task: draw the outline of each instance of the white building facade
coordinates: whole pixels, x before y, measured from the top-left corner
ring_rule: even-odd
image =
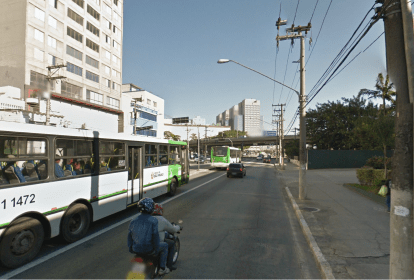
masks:
[[[131,83],[122,85],[122,110],[124,113],[124,132],[128,134],[134,134],[134,124],[135,126],[135,134],[139,135],[164,139],[164,99]]]
[[[123,0],[18,0],[12,1],[0,0],[0,24],[3,28],[0,46],[0,76],[4,77],[0,82],[0,86],[12,86],[20,89],[21,93],[20,99],[26,101],[31,98],[38,98],[47,88],[48,66],[66,65],[61,68],[51,70],[55,77],[60,76],[65,78],[51,83],[51,113],[63,116],[67,126],[76,128],[79,126],[94,129],[100,128],[111,131],[122,132],[122,112],[120,112],[122,73]],[[42,109],[44,101],[39,100],[37,119],[31,121],[42,122]],[[59,119],[51,118],[51,125],[59,125]],[[33,112],[33,107],[26,102],[25,110]]]
[[[244,99],[243,101],[229,109],[218,115],[216,119],[217,124],[224,125],[230,125],[232,130],[237,130],[247,132],[248,136],[261,136],[263,128],[264,117],[260,115],[260,101],[255,99]]]

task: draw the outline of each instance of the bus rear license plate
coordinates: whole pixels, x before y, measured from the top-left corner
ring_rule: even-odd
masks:
[[[237,175],[237,172],[232,172],[232,175]]]

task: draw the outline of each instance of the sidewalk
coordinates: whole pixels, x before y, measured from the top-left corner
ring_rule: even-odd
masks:
[[[284,170],[278,170],[283,186],[288,187],[300,209],[303,216],[324,256],[330,265],[335,278],[384,279],[389,278],[389,258],[390,218],[385,205],[374,201],[343,185],[347,183],[358,183],[355,169],[339,169],[307,170],[306,174],[307,182],[307,198],[304,202],[298,200],[298,180],[299,170],[297,166],[287,162]],[[314,213],[311,209],[305,208],[318,208]]]

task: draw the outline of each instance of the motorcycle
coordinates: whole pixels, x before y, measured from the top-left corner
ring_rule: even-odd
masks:
[[[160,269],[160,253],[156,254],[155,252],[150,253],[152,254],[144,255],[136,254],[132,260],[131,258],[132,268],[127,275],[127,279],[153,279],[157,276]],[[175,244],[174,249],[175,247],[172,264],[175,264],[177,262],[180,250],[180,241],[177,235],[184,228],[180,225],[180,231],[175,234],[171,234],[165,231],[165,238],[174,242]],[[176,225],[175,222],[171,224]]]

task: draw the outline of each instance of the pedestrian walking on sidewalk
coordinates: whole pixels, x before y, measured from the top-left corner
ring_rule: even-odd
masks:
[[[391,181],[389,178],[386,182],[387,190],[386,199],[386,203],[388,208],[387,212],[390,213],[390,209],[391,197]]]

